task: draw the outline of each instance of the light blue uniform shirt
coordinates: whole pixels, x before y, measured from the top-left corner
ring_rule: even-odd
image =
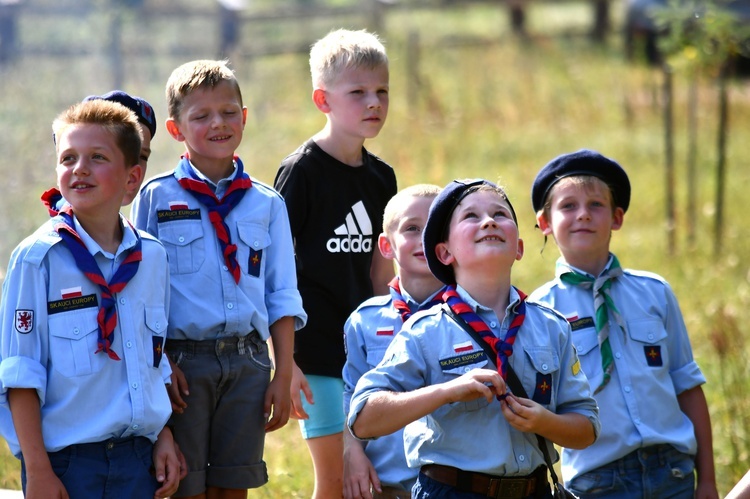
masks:
[[[453,466],[464,470],[502,476],[528,475],[545,462],[534,434],[521,432],[512,428],[502,415],[500,403],[493,398],[492,403],[480,398],[469,402],[460,402],[444,405],[429,415],[406,426],[404,433],[407,464],[417,469],[426,464]],[[438,306],[410,317],[388,348],[382,362],[375,368],[362,376],[356,386],[347,420],[350,430],[369,395],[379,391],[406,392],[452,380],[471,370],[480,368],[493,369],[480,346]],[[547,389],[552,388],[546,408],[555,413],[577,412],[589,418],[598,434],[599,426],[596,402],[591,398],[588,380],[578,366],[577,356],[572,346],[569,325],[556,311],[527,301],[526,318],[517,335],[510,362],[530,397],[535,395],[539,378],[548,379]],[[511,318],[511,312],[519,301],[518,293],[512,289],[506,316],[501,324],[493,310],[481,306],[459,286],[458,293],[482,318],[497,336],[505,337]],[[550,455],[556,456],[554,448],[549,444]]]
[[[584,450],[564,449],[562,460],[562,472],[566,481],[616,460],[639,448],[659,444],[670,444],[683,453],[696,455],[697,444],[692,423],[680,409],[677,394],[705,383],[705,378],[694,360],[688,334],[676,299],[668,283],[656,274],[624,269],[624,274],[613,281],[609,292],[628,330],[622,331],[610,314],[610,341],[615,365],[610,382],[595,396],[600,408],[602,432],[597,442]],[[593,290],[560,282],[560,274],[571,269],[584,274],[581,270],[572,268],[561,258],[558,262],[555,278],[532,293],[530,297],[560,311],[571,323],[574,344],[581,359],[583,369],[594,387],[600,385],[602,378],[601,357],[594,320]]]
[[[239,285],[235,281],[225,262],[214,228],[209,220],[208,209],[189,192],[180,186],[173,171],[156,177],[146,183],[133,203],[132,215],[135,225],[158,238],[167,250],[172,289],[172,305],[169,316],[170,339],[202,341],[234,336],[244,336],[256,329],[264,341],[270,337],[269,325],[284,317],[295,317],[295,330],[303,327],[307,319],[297,287],[293,243],[285,204],[280,195],[270,187],[254,179],[252,186],[224,220],[229,229],[232,244],[237,245],[237,261],[241,269]],[[236,167],[235,172],[215,186],[217,197],[221,197],[236,173]]]
[[[356,383],[364,373],[375,367],[382,360],[386,350],[395,336],[401,329],[403,322],[399,311],[394,308],[392,295],[383,295],[366,300],[352,313],[346,322],[344,328],[347,359],[342,372],[344,384],[344,413],[349,413],[351,399]],[[366,443],[365,452],[373,465],[383,485],[404,487],[409,490],[417,478],[418,470],[409,468],[406,462],[402,429],[394,433]],[[411,310],[417,310],[421,306],[402,288],[402,296]],[[433,299],[433,294],[424,304]]]
[[[59,218],[52,218],[22,242],[13,252],[4,284],[0,318],[1,342],[0,353],[0,429],[12,452],[21,456],[7,401],[7,390],[14,388],[35,389],[40,399],[43,437],[46,450],[51,453],[73,444],[98,442],[113,438],[142,436],[154,441],[171,414],[171,406],[165,386],[171,373],[167,359],[161,356],[167,331],[167,314],[170,292],[166,258],[162,244],[142,232],[142,259],[136,274],[122,291],[115,295],[118,319],[112,348],[122,360],[114,361],[103,352],[96,354],[98,333],[97,316],[101,299],[100,288],[78,270],[73,256],[52,227]],[[76,221],[76,229],[108,281],[136,241],[135,234],[123,218],[123,240],[115,255],[106,252],[90,238]]]

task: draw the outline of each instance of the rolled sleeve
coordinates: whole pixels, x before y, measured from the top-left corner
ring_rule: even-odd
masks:
[[[0,404],[7,406],[7,393],[9,389],[36,389],[41,405],[44,405],[46,398],[47,374],[46,368],[37,361],[33,359],[25,357],[16,356],[4,359],[0,363]]]

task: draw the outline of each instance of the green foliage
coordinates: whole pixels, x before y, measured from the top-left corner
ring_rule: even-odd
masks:
[[[443,185],[455,177],[485,177],[505,184],[518,214],[526,254],[514,268],[514,282],[527,293],[551,278],[558,253],[551,239],[543,250],[543,237],[537,232],[529,198],[530,185],[538,169],[555,155],[588,146],[618,160],[628,172],[634,191],[623,229],[613,234],[612,248],[625,267],[656,271],[670,282],[680,301],[697,360],[709,382],[704,386],[714,426],[714,449],[720,493],[725,493],[745,473],[750,455],[750,410],[748,406],[746,361],[750,348],[750,334],[743,325],[750,323],[750,244],[745,213],[750,209],[750,170],[743,166],[750,154],[748,140],[729,140],[725,239],[720,257],[712,257],[713,174],[716,121],[713,81],[699,76],[698,187],[695,249],[685,249],[685,213],[677,212],[678,252],[667,256],[664,225],[663,150],[660,103],[660,73],[649,68],[625,64],[616,43],[602,50],[574,37],[535,39],[526,43],[509,38],[504,10],[487,4],[466,9],[465,15],[453,13],[460,22],[431,13],[393,10],[381,31],[391,58],[391,109],[381,136],[365,145],[395,167],[401,188],[420,181]],[[46,214],[37,197],[56,181],[50,123],[58,112],[87,95],[113,89],[104,46],[95,45],[86,57],[63,58],[40,54],[23,58],[9,71],[0,70],[3,105],[0,114],[0,174],[3,178],[0,212],[0,261],[7,262],[12,248],[44,221]],[[238,152],[252,176],[271,184],[280,160],[324,125],[324,117],[313,107],[305,53],[262,57],[232,58],[249,112],[244,140]],[[123,89],[150,100],[161,123],[167,117],[162,88],[172,68],[189,59],[215,56],[211,38],[214,20],[184,20],[176,16],[124,24],[126,79]],[[250,493],[254,497],[309,497],[312,490],[312,466],[295,421],[267,437],[266,454],[270,478],[268,486]],[[154,141],[148,176],[172,169],[183,149],[160,125]],[[730,85],[733,125],[738,134],[750,129],[750,98],[744,85]],[[677,206],[684,206],[685,139],[676,137]],[[9,456],[0,472],[0,486],[17,487],[17,460]],[[677,80],[675,92],[675,119],[678,128],[684,124],[687,93]],[[308,44],[338,25],[338,18],[324,27],[298,27],[296,35],[308,37]],[[410,32],[418,34],[422,42],[416,64],[407,56]],[[544,27],[547,18],[558,19],[553,6],[533,12],[533,24]],[[28,36],[42,39],[46,34],[27,25]],[[242,36],[250,44],[256,28],[247,27]],[[266,25],[263,37],[282,36]],[[202,22],[204,36],[194,36]]]
[[[667,34],[659,40],[660,49],[667,55],[669,63],[676,68],[685,68],[689,70],[704,70],[715,73],[731,58],[739,56],[750,56],[747,49],[747,42],[750,37],[750,25],[737,19],[737,15],[726,7],[727,2],[720,0],[670,0],[666,8],[656,10],[654,14],[657,24]]]

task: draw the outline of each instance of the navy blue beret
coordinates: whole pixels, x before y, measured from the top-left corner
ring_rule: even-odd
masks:
[[[595,151],[586,149],[558,156],[545,165],[538,173],[533,183],[531,195],[534,213],[542,209],[548,194],[555,183],[565,177],[580,175],[589,175],[599,178],[609,186],[613,195],[614,206],[627,211],[630,202],[631,186],[627,175],[623,168],[615,161],[606,157]]]
[[[96,95],[92,95],[85,98],[83,102],[100,99],[118,103],[128,108],[134,112],[139,120],[150,132],[152,139],[155,135],[156,131],[156,121],[155,114],[151,105],[143,99],[135,96],[132,96],[121,90],[115,90],[100,96]]]
[[[448,184],[433,201],[428,212],[428,217],[423,230],[423,250],[430,270],[435,277],[445,284],[455,284],[455,276],[451,266],[443,264],[438,260],[435,250],[437,244],[445,241],[451,216],[454,210],[464,197],[477,190],[484,185],[499,189],[494,183],[481,179],[470,179],[468,180],[455,180]],[[513,219],[517,222],[515,211],[506,196],[507,202],[512,213]]]

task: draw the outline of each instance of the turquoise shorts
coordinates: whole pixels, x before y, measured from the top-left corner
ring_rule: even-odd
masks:
[[[298,420],[303,438],[308,439],[330,435],[343,432],[345,417],[343,410],[343,394],[344,388],[343,379],[325,376],[313,375],[305,375],[313,395],[314,404],[309,404],[302,392],[301,397],[304,410],[309,415],[309,419]]]

